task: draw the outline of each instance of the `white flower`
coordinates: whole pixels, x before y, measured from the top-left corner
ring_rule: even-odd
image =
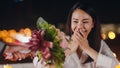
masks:
[[[42,58],[39,62],[37,55],[35,58],[34,56],[33,63],[35,67],[36,68],[45,68],[44,65],[45,63],[42,62]]]

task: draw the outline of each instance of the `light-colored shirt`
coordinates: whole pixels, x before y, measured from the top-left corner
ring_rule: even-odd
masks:
[[[84,63],[85,61],[88,57],[88,55],[84,52],[82,52],[82,54],[79,60],[79,57],[78,59],[77,53],[73,53],[73,54],[67,57],[66,57],[64,65],[64,68],[115,68],[115,66],[119,63],[115,56],[114,57],[113,53],[106,43],[102,40],[101,43],[101,45],[97,60],[96,62],[92,61],[93,62]]]

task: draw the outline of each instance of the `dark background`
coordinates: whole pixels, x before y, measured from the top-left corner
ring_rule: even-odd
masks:
[[[36,22],[38,18],[39,17],[41,16],[42,17],[50,23],[53,24],[58,25],[58,23],[63,23],[63,25],[66,21],[68,13],[70,9],[77,1],[86,2],[90,3],[96,11],[101,21],[101,23],[106,24],[112,23],[118,25],[120,21],[120,7],[119,0],[1,0],[0,3],[0,30],[5,29],[14,29],[19,30],[21,28],[30,27],[31,29],[35,29],[36,27]],[[113,51],[117,54],[117,55],[120,60],[120,44],[119,39],[120,41],[120,35],[118,34],[116,39],[112,40],[108,40],[110,39],[105,40]]]
[[[103,23],[115,23],[115,24],[120,22],[120,12],[119,14],[120,10],[120,5],[118,1],[116,0],[110,1],[112,0],[98,0],[100,1],[96,0],[1,0],[0,3],[0,28],[2,29],[6,28],[9,29],[13,28],[20,29],[22,27],[29,27],[33,28],[37,25],[35,24],[37,19],[37,18],[41,16],[42,17],[50,23],[54,23],[56,25],[58,23],[65,23],[67,18],[68,13],[70,9],[77,1],[86,2],[90,3],[96,11],[100,18],[102,24]]]

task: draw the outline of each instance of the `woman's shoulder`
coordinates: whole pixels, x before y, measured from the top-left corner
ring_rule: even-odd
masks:
[[[105,41],[103,40],[101,40],[101,44],[105,43]]]
[[[101,44],[100,51],[101,53],[104,52],[102,53],[106,52],[104,53],[112,51],[111,49],[104,40],[101,40]]]
[[[107,43],[103,40],[101,40],[101,47],[108,47]]]

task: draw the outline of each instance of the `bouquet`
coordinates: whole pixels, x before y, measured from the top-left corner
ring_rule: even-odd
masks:
[[[13,39],[17,40],[17,42],[11,41],[13,42],[9,41],[11,42],[6,41],[6,42],[12,44],[10,45],[14,45],[25,46],[23,47],[28,48],[29,46],[29,51],[28,49],[26,50],[19,51],[19,52],[24,53],[28,53],[32,52],[34,53],[35,51],[35,56],[33,60],[33,63],[35,67],[40,68],[44,68],[44,64],[45,65],[49,64],[47,65],[54,64],[55,66],[55,68],[63,68],[62,65],[65,59],[65,56],[64,51],[67,47],[68,43],[68,39],[67,41],[66,36],[64,32],[60,31],[60,29],[57,29],[54,25],[50,24],[41,17],[39,19],[38,17],[37,24],[37,29],[35,30],[31,30],[27,28],[25,31],[25,34],[22,34],[22,35],[18,33],[14,32],[14,33],[13,35],[12,33]],[[14,57],[13,56],[12,53],[9,53],[5,52],[5,57],[6,59],[10,59]],[[22,30],[21,30],[22,32],[24,31]],[[13,31],[11,32],[13,33]]]
[[[37,51],[36,56],[33,61],[34,65],[38,68],[42,68],[42,67],[44,68],[44,65],[47,64],[54,64],[56,68],[62,68],[62,65],[65,59],[64,49],[66,48],[68,43],[67,42],[66,37],[64,33],[64,32],[61,31],[54,26],[55,25],[48,24],[48,22],[47,22],[41,17],[40,17],[37,22],[37,26],[38,30],[33,30],[32,34],[32,38],[30,39],[30,43],[33,45],[29,48],[32,50],[33,50]]]

